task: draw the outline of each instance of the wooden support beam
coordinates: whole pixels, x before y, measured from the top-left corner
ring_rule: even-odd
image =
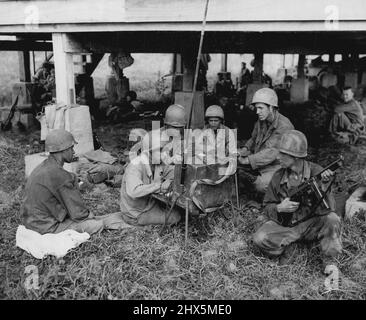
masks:
[[[52,51],[52,43],[50,42],[38,42],[31,40],[0,40],[0,51]]]
[[[221,54],[221,72],[227,72],[227,65],[228,57],[226,53],[225,54]]]
[[[258,52],[254,54],[255,60],[253,74],[253,82],[254,84],[258,84],[262,83],[263,65],[263,53],[258,53]]]
[[[92,54],[92,59],[91,63],[86,63],[85,66],[85,73],[81,79],[81,80],[78,86],[76,86],[76,95],[78,95],[85,86],[86,85],[85,81],[88,81],[89,77],[90,77],[102,59],[104,55],[105,54]]]
[[[297,70],[297,77],[298,79],[305,78],[305,72],[304,68],[306,59],[306,55],[304,54],[300,54],[299,56]]]
[[[195,69],[196,57],[192,54],[184,53],[183,55],[182,53],[183,65],[183,91],[192,91],[193,89],[194,75]]]
[[[70,40],[68,34],[62,33],[52,33],[53,46],[56,84],[56,99],[58,103],[73,104],[76,102],[75,96],[75,85],[73,65],[73,57],[71,53],[66,52],[67,47]]]
[[[103,59],[104,55],[104,53],[93,53],[91,57],[92,57],[92,59],[91,63],[87,63],[86,66],[85,71],[86,69],[86,74],[89,76],[91,76],[94,71],[97,67],[102,59]]]
[[[329,56],[329,63],[332,64],[335,62],[335,54],[334,53],[330,53]]]

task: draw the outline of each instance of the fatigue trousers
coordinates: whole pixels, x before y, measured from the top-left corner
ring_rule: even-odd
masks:
[[[259,170],[261,175],[257,177],[257,178],[254,182],[254,186],[257,191],[262,193],[265,194],[269,184],[275,172],[279,169],[280,169],[280,165],[271,165],[262,168]]]
[[[131,225],[137,226],[156,225],[163,225],[165,222],[165,217],[168,212],[169,208],[164,209],[159,203],[155,202],[154,206],[149,210],[142,213],[135,218],[131,218],[130,216],[126,215],[126,213],[122,212],[122,217],[125,222]],[[167,222],[167,225],[171,225],[175,224],[179,222],[181,218],[179,211],[174,208],[173,209]]]
[[[352,123],[350,119],[343,113],[336,113],[332,118],[330,122],[329,130],[331,134],[332,134],[337,138],[339,134],[344,133],[345,133],[349,134],[345,137],[344,135],[339,138],[341,143],[342,142],[346,142],[354,143],[362,132],[363,130],[363,126],[357,123]]]
[[[120,212],[99,216],[95,216],[94,218],[89,218],[85,220],[81,221],[74,221],[70,219],[67,219],[59,224],[56,229],[54,233],[59,233],[68,229],[74,230],[78,232],[86,232],[90,234],[90,235],[101,231],[104,229],[109,229],[113,230],[126,228],[130,226],[124,221]]]
[[[322,252],[325,256],[334,257],[339,254],[342,250],[340,235],[341,223],[340,218],[333,212],[327,215],[315,217],[301,223],[293,227],[285,227],[280,225],[273,221],[267,221],[257,230],[253,236],[254,243],[264,252],[271,256],[277,256],[281,255],[287,246],[297,241],[320,241],[320,247]]]

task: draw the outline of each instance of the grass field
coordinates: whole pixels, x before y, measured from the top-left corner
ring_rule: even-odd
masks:
[[[255,220],[259,211],[249,206],[242,194],[240,208],[229,205],[223,210],[209,216],[208,220],[213,230],[211,237],[200,237],[191,226],[188,244],[184,247],[184,222],[168,230],[163,236],[159,236],[159,227],[150,227],[120,231],[105,231],[70,252],[61,260],[51,256],[39,261],[15,246],[15,233],[20,222],[19,211],[24,191],[24,154],[39,152],[37,133],[13,136],[9,131],[0,138],[1,173],[0,180],[0,299],[154,299],[158,300],[175,299],[366,299],[366,228],[365,215],[361,214],[351,221],[344,222],[342,233],[344,250],[338,261],[340,273],[338,290],[329,291],[325,286],[325,277],[322,272],[320,255],[317,246],[297,245],[296,255],[291,264],[280,266],[277,261],[264,256],[252,245],[251,236],[255,229]],[[366,144],[355,147],[345,147],[328,142],[316,149],[310,148],[310,159],[324,165],[341,152],[345,155],[346,165],[339,174],[337,189],[345,189],[360,178],[366,152]],[[88,191],[83,192],[83,197],[92,211],[99,215],[119,210],[119,191],[101,184]],[[103,143],[108,141],[108,152],[119,152],[118,143],[126,128],[118,129],[109,126],[97,129]],[[24,268],[31,265],[37,266],[39,274],[39,290],[26,290],[24,286],[27,275]]]
[[[245,195],[241,195],[241,206],[228,205],[225,209],[211,215],[208,219],[213,231],[211,236],[201,238],[191,226],[188,244],[184,246],[184,222],[170,229],[163,236],[159,236],[159,227],[151,227],[122,231],[105,231],[73,250],[62,259],[48,257],[42,260],[37,260],[15,246],[15,234],[20,221],[19,212],[24,193],[24,155],[41,151],[38,143],[39,132],[16,134],[9,132],[0,134],[0,299],[230,299],[366,299],[366,226],[365,215],[361,212],[353,221],[344,221],[342,233],[344,250],[338,262],[340,271],[339,289],[330,291],[326,287],[319,252],[317,246],[298,245],[296,255],[291,264],[280,266],[277,261],[264,256],[252,245],[251,236],[255,229],[255,220],[259,212],[245,201]],[[338,175],[338,189],[345,192],[352,183],[359,181],[365,161],[366,144],[355,147],[343,146],[324,140],[317,149],[310,148],[310,159],[324,165],[341,153],[346,156],[345,166]],[[170,71],[170,55],[133,55],[136,63],[124,72],[130,80],[131,89],[136,90],[141,99],[157,100],[155,82]],[[100,184],[83,193],[83,197],[91,210],[99,215],[119,211],[119,190]],[[17,80],[17,53],[2,53],[0,57],[2,75],[0,79],[0,106],[9,105],[11,101],[10,93],[12,82]],[[110,126],[98,128],[98,135],[112,154],[121,152],[120,137],[128,128],[117,129]],[[103,95],[105,76],[109,73],[105,57],[93,75],[96,95]],[[26,290],[24,285],[26,280],[26,266],[35,265],[39,273],[39,290]],[[213,54],[208,75],[209,87],[212,87],[220,67],[220,56]],[[241,60],[251,61],[249,56],[242,57],[238,55],[229,57],[229,63],[234,79],[239,70]],[[267,73],[280,65],[282,60],[277,56]],[[38,55],[36,61],[40,63],[43,55]]]

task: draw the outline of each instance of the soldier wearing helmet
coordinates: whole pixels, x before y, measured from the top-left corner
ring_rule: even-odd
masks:
[[[166,111],[165,113],[164,124],[167,128],[184,128],[186,124],[186,117],[185,108],[182,106],[178,104],[174,104],[170,106],[169,106]]]
[[[165,133],[158,130],[153,130],[146,134],[141,141],[141,154],[133,159],[128,165],[123,177],[120,196],[120,206],[123,219],[128,223],[132,225],[153,225],[165,223],[165,210],[151,195],[155,193],[166,193],[169,189],[174,176],[174,166],[164,164],[161,160],[161,152],[163,148],[168,142],[169,138]],[[167,222],[169,224],[174,224],[180,221],[180,213],[174,209],[173,210]]]
[[[68,229],[72,229],[80,232],[95,233],[105,228],[112,228],[109,224],[112,218],[116,228],[118,223],[124,223],[120,216],[108,215],[95,219],[93,214],[86,207],[79,191],[78,182],[76,175],[63,169],[63,164],[72,162],[74,154],[74,146],[76,142],[73,136],[70,132],[61,129],[57,129],[50,132],[47,136],[45,142],[46,151],[50,153],[48,158],[45,160],[34,169],[28,179],[25,191],[25,199],[21,209],[22,220],[25,227],[41,234],[50,233],[58,233]]]
[[[185,108],[181,105],[177,104],[173,104],[168,107],[165,113],[164,122],[164,126],[159,130],[170,137],[169,140],[170,140],[169,145],[166,146],[166,150],[162,155],[164,163],[169,164],[176,164],[182,162],[182,151],[184,147],[183,143],[185,136],[186,117],[186,113]]]
[[[332,211],[324,213],[319,205],[312,213],[306,205],[299,206],[299,202],[291,201],[288,195],[291,190],[297,187],[306,180],[322,171],[322,167],[314,163],[305,160],[307,153],[307,140],[304,134],[296,130],[290,130],[283,135],[279,145],[279,151],[278,158],[281,168],[274,174],[264,198],[264,217],[260,218],[262,224],[253,236],[254,243],[264,252],[272,256],[281,256],[280,263],[287,263],[289,254],[293,252],[295,242],[303,240],[310,241],[319,241],[325,264],[333,263],[332,259],[338,255],[342,249],[340,238],[340,219],[335,212],[335,201],[331,191],[325,194]],[[320,184],[323,191],[327,191],[332,171],[326,170],[321,176]]]
[[[212,164],[216,163],[225,164],[229,163],[228,169],[226,171],[225,175],[230,175],[236,173],[237,155],[236,137],[234,132],[223,124],[224,120],[224,111],[219,105],[211,105],[206,109],[205,116],[206,124],[201,132],[195,135],[195,158],[198,163]]]
[[[277,159],[278,151],[278,147],[282,134],[286,131],[294,128],[290,120],[278,112],[278,98],[276,93],[273,89],[267,88],[262,88],[255,92],[252,101],[259,119],[255,124],[251,138],[247,141],[245,145],[239,152],[240,153],[239,162],[243,165],[249,166],[253,169],[257,169],[260,174],[254,183],[254,187],[257,192],[264,194],[273,175],[280,167]]]

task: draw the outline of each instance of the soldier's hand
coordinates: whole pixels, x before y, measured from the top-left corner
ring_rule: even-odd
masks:
[[[166,181],[162,182],[161,187],[160,189],[162,193],[167,193],[172,182],[172,180],[164,180]]]
[[[118,165],[114,165],[102,163],[100,163],[96,165],[88,170],[88,173],[92,174],[99,173],[104,173],[108,174],[115,173],[121,169]]]
[[[277,211],[280,212],[287,213],[291,213],[295,212],[298,208],[299,206],[299,202],[290,201],[290,199],[289,198],[285,198],[281,203],[277,205]]]
[[[333,175],[334,177],[334,173],[333,171],[328,169],[329,170],[327,170],[321,174],[321,178],[323,183],[326,183],[330,181],[328,180],[330,180]]]
[[[240,156],[238,159],[239,163],[243,165],[248,165],[250,164],[249,161],[248,157],[244,157]]]

